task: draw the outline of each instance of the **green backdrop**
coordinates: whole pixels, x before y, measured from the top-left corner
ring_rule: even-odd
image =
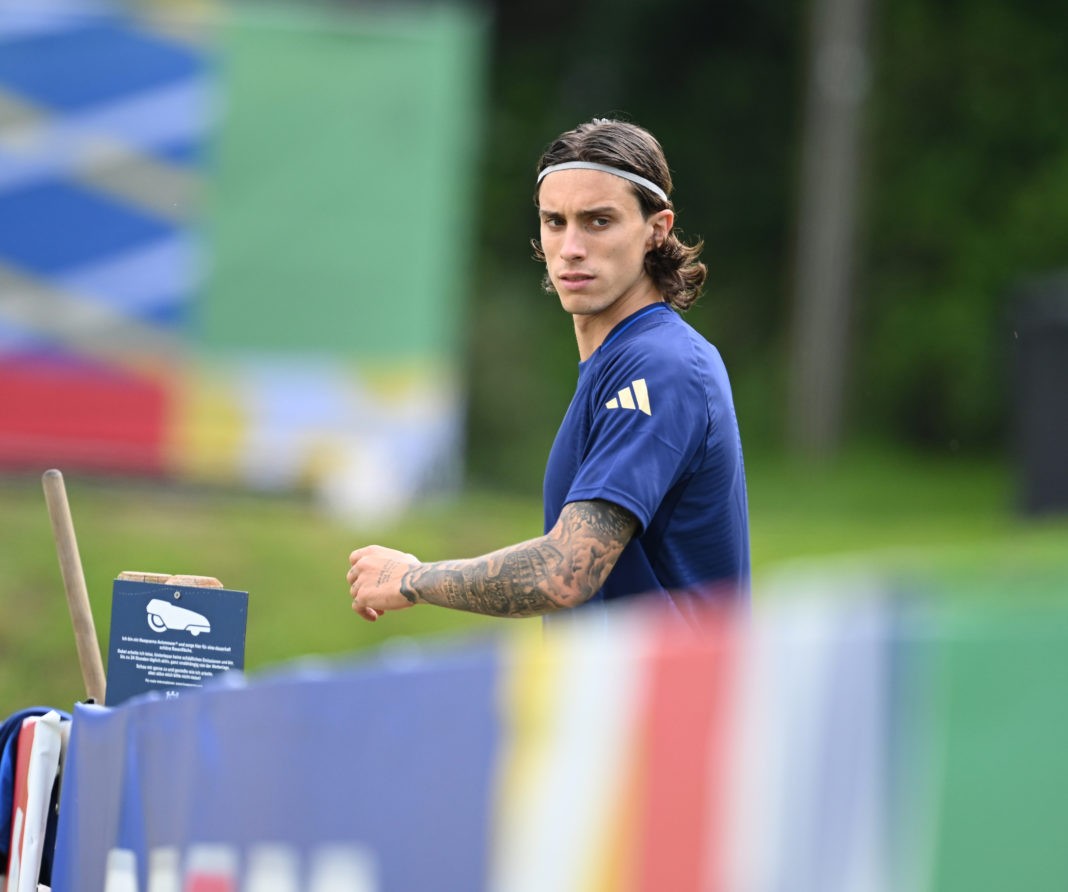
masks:
[[[470,9],[438,5],[415,11],[388,10],[331,15],[321,11],[232,9],[220,28],[219,126],[208,212],[211,267],[199,326],[208,351],[316,352],[361,359],[443,358],[456,351],[473,245],[472,210],[477,180],[486,24]]]

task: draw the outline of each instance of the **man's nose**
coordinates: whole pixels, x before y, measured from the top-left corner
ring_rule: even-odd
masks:
[[[561,248],[561,255],[566,259],[575,259],[585,256],[585,242],[580,228],[575,226],[568,226],[565,231]]]

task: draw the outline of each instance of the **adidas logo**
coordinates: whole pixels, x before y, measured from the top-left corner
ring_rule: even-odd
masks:
[[[610,400],[605,404],[605,408],[612,410],[618,409],[631,410],[637,409],[646,414],[651,416],[651,408],[645,378],[632,381],[631,385],[619,391],[617,397]]]

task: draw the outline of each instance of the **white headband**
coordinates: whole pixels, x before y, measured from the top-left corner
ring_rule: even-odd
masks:
[[[573,169],[585,169],[603,172],[625,179],[646,188],[667,203],[669,199],[663,189],[648,179],[628,171],[597,163],[581,161],[571,161],[546,167],[538,175],[537,180],[539,184],[548,174],[559,171]]]

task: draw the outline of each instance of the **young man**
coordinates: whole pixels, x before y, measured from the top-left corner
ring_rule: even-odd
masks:
[[[424,603],[498,616],[548,615],[574,608],[585,610],[639,596],[656,601],[670,611],[694,620],[702,602],[746,599],[749,581],[748,517],[742,449],[727,375],[717,350],[677,315],[695,302],[707,272],[698,258],[702,245],[686,246],[675,236],[670,173],[660,145],[652,135],[634,124],[597,119],[560,136],[540,158],[535,198],[541,227],[534,251],[546,266],[545,283],[573,319],[580,361],[577,388],[549,456],[544,482],[545,535],[476,558],[423,563],[412,555],[374,545],[352,551],[348,576],[353,610],[372,622],[385,612]]]

